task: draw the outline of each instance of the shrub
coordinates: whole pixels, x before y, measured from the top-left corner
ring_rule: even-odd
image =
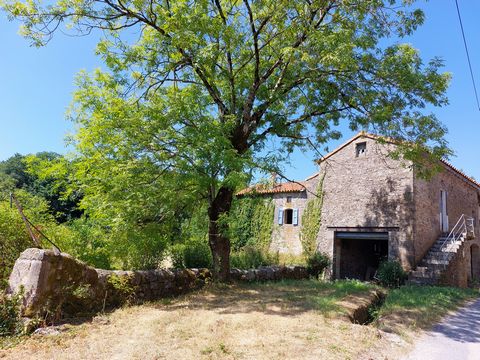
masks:
[[[185,249],[185,245],[183,244],[175,244],[171,246],[169,250],[169,254],[171,259],[173,268],[180,269],[181,269],[185,268],[184,257]]]
[[[191,240],[185,245],[184,256],[184,264],[186,268],[211,268],[213,264],[211,253],[210,249],[206,241],[198,240]]]
[[[245,269],[253,269],[262,266],[275,265],[279,263],[278,255],[275,255],[264,252],[254,247],[246,246],[240,250],[231,254],[230,262],[232,268]]]
[[[173,268],[211,268],[213,263],[210,249],[206,241],[198,240],[191,240],[185,243],[178,243],[171,246],[169,250]]]
[[[11,297],[2,292],[0,295],[0,337],[6,336],[15,335],[21,332],[22,327],[20,315],[20,302],[21,294],[16,295]]]
[[[323,253],[316,252],[307,258],[307,270],[310,276],[317,278],[318,278],[331,263],[330,257],[327,254]]]
[[[392,288],[402,286],[407,278],[407,273],[403,269],[401,265],[398,261],[387,260],[380,263],[377,273],[376,277],[380,283],[384,286]]]

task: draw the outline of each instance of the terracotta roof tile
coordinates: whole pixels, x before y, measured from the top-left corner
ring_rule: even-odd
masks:
[[[298,192],[302,192],[307,191],[305,187],[302,183],[298,182],[289,182],[285,183],[276,184],[272,187],[273,186],[262,184],[258,184],[241,190],[235,195],[240,196],[250,194],[264,194],[285,193]]]

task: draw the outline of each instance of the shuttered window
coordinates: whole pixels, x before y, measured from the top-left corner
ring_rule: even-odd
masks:
[[[298,209],[293,209],[293,225],[296,225],[294,226],[298,225]]]

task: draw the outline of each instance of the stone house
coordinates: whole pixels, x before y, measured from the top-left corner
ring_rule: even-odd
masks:
[[[397,146],[392,142],[379,141],[377,136],[361,132],[318,161],[320,171],[304,181],[280,183],[270,187],[252,187],[241,191],[236,196],[247,196],[254,193],[258,195],[271,197],[275,205],[274,227],[270,249],[275,252],[297,254],[302,253],[301,228],[307,202],[318,196],[322,196],[320,223],[316,248],[332,257],[331,277],[336,278],[372,279],[381,260],[397,259],[406,271],[410,271],[410,281],[421,283],[445,283],[458,286],[466,286],[468,281],[480,279],[480,184],[444,160],[439,163],[443,170],[427,180],[420,177],[411,163],[391,158],[387,154]]]

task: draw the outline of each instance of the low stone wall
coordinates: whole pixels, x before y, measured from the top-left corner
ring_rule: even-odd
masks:
[[[201,287],[212,277],[209,269],[182,269],[168,270],[164,269],[140,271],[115,271],[94,269],[64,253],[55,253],[55,251],[31,248],[24,251],[16,262],[9,280],[9,293],[17,293],[23,291],[23,315],[28,317],[49,315],[58,318],[63,315],[78,315],[115,307],[127,302],[140,302],[175,296]],[[308,278],[307,268],[296,266],[277,266],[248,270],[232,269],[231,276],[233,280],[242,281],[268,281],[288,279],[301,279]]]

